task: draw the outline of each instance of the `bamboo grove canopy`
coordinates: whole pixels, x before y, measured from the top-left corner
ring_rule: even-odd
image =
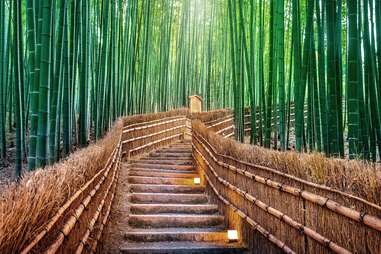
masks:
[[[8,145],[15,144],[17,174],[21,173],[22,163],[26,158],[30,170],[56,161],[78,146],[83,146],[93,137],[100,138],[118,116],[136,113],[162,111],[186,105],[189,94],[198,94],[203,97],[206,109],[234,107],[237,139],[244,140],[244,108],[249,106],[251,114],[251,143],[286,150],[290,145],[291,139],[295,139],[295,148],[299,151],[320,151],[332,156],[377,160],[381,151],[381,3],[377,0],[122,0],[2,0],[0,4],[0,156],[5,159]],[[9,140],[14,132],[16,137],[14,142]]]

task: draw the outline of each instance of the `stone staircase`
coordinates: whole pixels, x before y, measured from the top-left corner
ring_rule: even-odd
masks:
[[[224,223],[224,218],[218,211],[217,205],[210,203],[203,186],[194,184],[194,178],[199,176],[193,165],[191,145],[187,140],[153,152],[147,156],[136,160],[130,161],[128,165],[129,171],[128,181],[130,186],[128,195],[129,209],[128,227],[125,231],[125,236],[126,241],[120,249],[121,253],[230,253],[245,253],[245,248],[239,243],[230,243],[227,238],[227,230]]]

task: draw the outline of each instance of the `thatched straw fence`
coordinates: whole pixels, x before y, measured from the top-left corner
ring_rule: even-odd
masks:
[[[205,124],[209,130],[226,137],[230,137],[234,135],[235,126],[234,123],[234,116],[232,110],[228,109],[219,109],[221,110],[217,110],[206,112],[192,114],[191,119],[194,120],[199,120]]]
[[[381,253],[381,185],[380,166],[360,162],[329,159],[317,154],[299,154],[291,152],[284,153],[241,144],[216,134],[199,121],[192,121],[194,157],[199,170],[204,174],[203,181],[207,184],[209,192],[213,194],[215,200],[219,202],[221,211],[225,214],[229,227],[238,229],[242,238],[257,253],[277,253],[281,251],[289,253]]]
[[[184,137],[186,109],[161,113],[127,117],[117,121],[109,133],[101,140],[70,155],[66,160],[45,169],[26,174],[19,183],[11,185],[0,199],[0,253],[94,253],[102,236],[102,232],[108,218],[115,192],[122,155],[135,156]]]

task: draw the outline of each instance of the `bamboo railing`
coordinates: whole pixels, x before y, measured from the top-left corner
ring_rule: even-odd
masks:
[[[161,113],[157,117],[161,119],[152,119],[156,116],[150,115],[147,118],[152,120],[146,121],[144,115],[139,118],[141,122],[135,122],[131,124],[126,124],[120,132],[119,141],[107,161],[104,168],[100,170],[73,195],[62,206],[38,234],[30,242],[21,252],[22,254],[31,253],[44,253],[48,254],[59,253],[96,253],[98,244],[102,237],[102,233],[108,220],[110,214],[112,202],[115,195],[116,188],[122,155],[136,156],[172,142],[177,139],[182,139],[187,129],[187,124],[188,118],[182,115],[183,111],[179,111],[178,115],[173,116],[174,112],[168,112],[169,117],[165,117],[166,113]]]
[[[280,249],[287,253],[381,253],[381,207],[355,196],[334,189],[309,182],[264,166],[252,164],[225,155],[219,154],[214,144],[219,145],[218,140],[212,143],[200,132],[193,128],[193,142],[194,158],[199,170],[204,174],[204,181],[220,204],[221,211],[225,213],[230,226],[239,230],[245,242],[256,251],[270,253],[277,253]]]

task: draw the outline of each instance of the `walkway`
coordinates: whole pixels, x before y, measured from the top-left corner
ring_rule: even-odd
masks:
[[[106,253],[236,253],[244,253],[244,249],[237,243],[229,243],[227,239],[227,229],[225,228],[224,217],[219,213],[217,205],[211,203],[205,193],[205,187],[194,184],[194,178],[199,176],[193,165],[191,144],[184,141],[156,151],[138,160],[133,160],[123,165],[120,174],[116,197],[109,225],[106,233],[104,249]]]

